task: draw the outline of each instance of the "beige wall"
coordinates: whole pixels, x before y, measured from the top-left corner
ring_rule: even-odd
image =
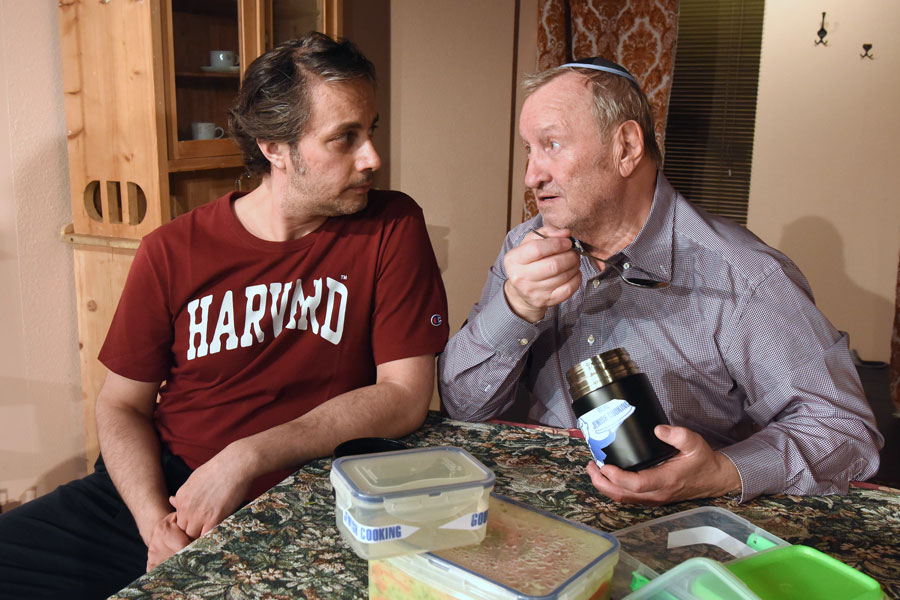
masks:
[[[447,289],[451,333],[459,329],[473,303],[478,299],[485,277],[506,232],[513,81],[515,14],[513,0],[462,0],[447,2],[440,0],[392,0],[391,5],[391,60],[390,185],[411,195],[422,205]]]
[[[25,0],[0,0],[0,315],[0,471],[0,500],[6,509],[84,473],[84,448],[71,248],[58,241],[59,228],[70,220],[65,133],[62,100],[56,3]]]
[[[808,276],[820,308],[838,328],[850,332],[851,344],[864,359],[888,361],[900,240],[900,203],[895,195],[900,182],[897,145],[900,138],[900,121],[896,112],[900,102],[900,50],[896,42],[900,5],[896,0],[866,0],[857,4],[837,0],[766,2],[748,226],[767,242],[786,252]],[[823,10],[826,14],[827,47],[813,45]],[[860,58],[863,43],[873,43],[874,60]]]

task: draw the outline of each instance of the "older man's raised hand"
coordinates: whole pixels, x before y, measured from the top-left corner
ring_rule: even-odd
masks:
[[[560,304],[574,294],[581,284],[580,256],[573,251],[569,230],[556,228],[546,225],[539,230],[547,238],[542,238],[534,233],[529,233],[519,246],[509,251],[504,258],[504,265],[508,278],[504,285],[504,293],[511,310],[524,320],[534,323],[542,319],[548,308]]]

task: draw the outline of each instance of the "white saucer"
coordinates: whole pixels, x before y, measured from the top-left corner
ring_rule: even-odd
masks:
[[[225,67],[201,66],[200,69],[204,72],[234,73],[239,72],[240,66],[238,65],[233,65],[235,66]]]

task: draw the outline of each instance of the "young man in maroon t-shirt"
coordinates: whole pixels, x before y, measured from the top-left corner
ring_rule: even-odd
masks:
[[[99,359],[110,369],[96,406],[101,455],[95,473],[0,517],[0,597],[106,597],[208,531],[239,507],[311,459],[327,455],[343,440],[366,436],[400,437],[422,424],[433,389],[434,357],[447,343],[446,297],[420,208],[403,193],[370,191],[373,174],[382,164],[371,140],[375,127],[374,68],[352,44],[313,33],[266,53],[249,66],[230,116],[231,135],[242,149],[247,168],[263,182],[249,194],[232,193],[162,226],[142,240]]]

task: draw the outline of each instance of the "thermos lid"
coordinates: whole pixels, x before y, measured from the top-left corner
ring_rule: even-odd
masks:
[[[592,357],[577,364],[568,370],[566,374],[571,397],[576,400],[593,391],[622,378],[640,372],[624,348],[615,348]]]

